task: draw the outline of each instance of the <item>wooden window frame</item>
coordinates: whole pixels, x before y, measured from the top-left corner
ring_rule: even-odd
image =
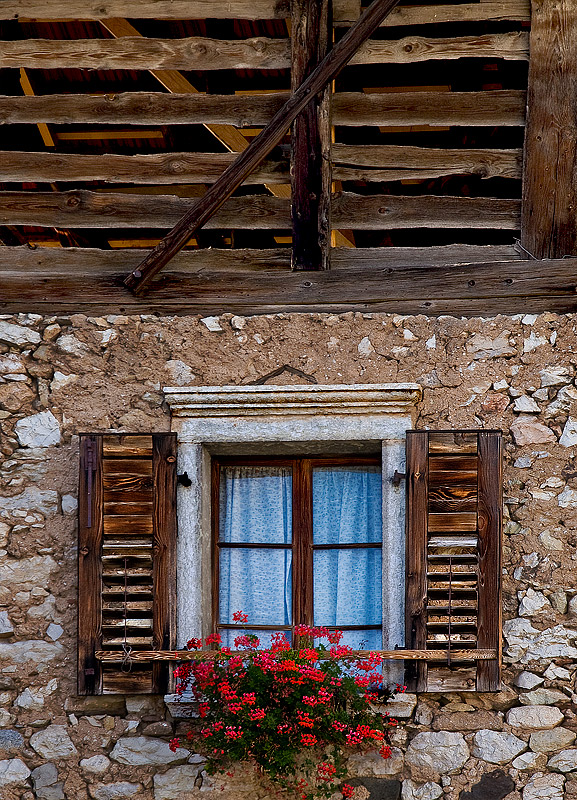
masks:
[[[214,456],[211,462],[211,540],[212,578],[211,594],[212,600],[212,630],[216,632],[223,630],[292,631],[297,624],[314,625],[313,594],[313,555],[315,550],[339,549],[371,549],[382,548],[382,542],[362,544],[313,544],[313,521],[312,486],[313,468],[323,466],[382,466],[382,456],[359,456],[353,455],[333,456],[315,456],[270,457]],[[292,624],[287,626],[221,623],[219,619],[219,557],[220,549],[235,548],[236,544],[220,542],[220,476],[221,468],[231,466],[259,467],[263,466],[292,467],[292,541],[291,545],[277,544],[259,544],[242,543],[239,547],[257,547],[263,549],[280,549],[292,551]],[[382,625],[339,625],[337,629],[345,631],[381,629]]]

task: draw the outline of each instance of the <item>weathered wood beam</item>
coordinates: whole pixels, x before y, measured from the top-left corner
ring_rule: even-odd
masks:
[[[331,224],[330,219],[331,175],[330,149],[331,145],[330,101],[330,86],[326,86],[303,110],[294,121],[291,135],[292,243],[292,269],[297,270],[309,270],[328,269],[330,265]],[[332,44],[332,30],[329,0],[292,0],[291,33],[292,52],[291,73],[291,88],[294,93],[326,56]]]
[[[81,0],[26,0],[25,4],[20,0],[3,0],[0,4],[0,19],[33,19],[44,20],[63,19],[86,20],[100,20],[113,17],[126,17],[138,19],[155,19],[178,20],[213,18],[224,19],[281,19],[290,17],[290,0],[224,0],[220,3],[213,0],[89,0],[85,3]],[[333,0],[334,20],[354,22],[360,14],[360,0]]]
[[[572,0],[542,0],[532,3],[531,51],[528,85],[528,113],[526,131],[521,245],[536,258],[554,258],[577,254],[577,109],[574,100],[577,93],[577,4]]]
[[[74,190],[60,193],[34,192],[0,192],[0,225],[27,225],[72,228],[167,228],[177,223],[190,206],[189,200],[171,195],[153,195]],[[481,228],[519,230],[520,221],[520,201],[514,199],[428,196],[359,195],[345,193],[332,196],[333,226],[364,230],[378,230],[416,228]],[[220,210],[206,220],[206,227],[212,229],[289,229],[291,225],[289,200],[261,195],[230,198],[222,203]],[[198,202],[204,204],[216,182]]]
[[[131,659],[135,662],[180,661],[216,660],[230,657],[219,651],[197,651],[182,650],[178,651],[134,651],[131,655]],[[355,651],[351,654],[351,658],[366,659],[372,654],[377,653],[387,660],[447,661],[447,652],[442,650],[433,651],[429,650],[398,650],[388,651],[382,650],[380,651]],[[481,650],[469,649],[453,651],[453,658],[463,661],[482,661],[494,659],[498,650],[490,649]],[[121,663],[123,659],[123,654],[106,651],[96,651],[96,658],[104,663]],[[245,656],[252,655],[252,651],[236,651],[234,655]],[[328,660],[332,657],[328,654],[319,656],[321,660]]]
[[[264,94],[256,96],[167,94],[159,93],[132,92],[99,96],[76,94],[60,94],[32,97],[0,96],[0,124],[46,123],[65,124],[89,123],[134,125],[215,124],[242,126],[267,124],[288,99],[289,93]],[[332,121],[334,125],[355,126],[373,125],[488,126],[523,126],[525,117],[526,93],[516,90],[442,93],[442,103],[438,92],[387,93],[335,93],[332,99]]]
[[[502,0],[502,2],[492,2],[483,0],[483,2],[469,3],[459,3],[448,5],[432,5],[398,6],[381,25],[388,27],[478,21],[530,21],[530,0]],[[348,23],[338,21],[337,25],[345,25]]]
[[[501,177],[508,178],[521,178],[523,150],[473,149],[445,149],[387,145],[332,145],[333,175],[342,180],[389,181],[408,179],[432,178],[453,174],[470,174],[485,178]]]
[[[142,292],[147,284],[177,252],[184,246],[194,231],[203,226],[242,183],[245,178],[281,140],[287,129],[310,101],[329,84],[349,61],[361,45],[374,31],[399,0],[374,0],[357,22],[334,47],[291,97],[238,159],[207,192],[204,198],[195,205],[143,262],[138,269],[128,275],[124,284],[134,292]]]
[[[286,69],[290,67],[290,44],[288,40],[261,37],[243,40],[225,40],[196,37],[177,39],[156,39],[140,37],[125,37],[116,40],[100,39],[61,40],[33,39],[3,41],[0,53],[0,68],[62,69],[73,68],[146,70],[159,69],[169,70]],[[528,60],[528,33],[508,33],[452,38],[408,37],[398,40],[371,40],[364,43],[350,60],[352,64],[401,64],[465,58],[501,58],[509,60]]]

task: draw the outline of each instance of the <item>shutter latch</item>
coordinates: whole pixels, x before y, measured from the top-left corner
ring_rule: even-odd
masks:
[[[189,474],[185,471],[184,473],[177,475],[177,483],[185,487],[188,487],[192,485],[192,482],[188,475]]]
[[[395,470],[394,474],[391,479],[392,484],[396,487],[400,486],[401,482],[401,481],[405,480],[406,476],[406,473],[402,473],[397,470]]]

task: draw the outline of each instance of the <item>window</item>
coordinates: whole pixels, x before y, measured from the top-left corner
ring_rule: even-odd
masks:
[[[300,624],[337,627],[345,632],[344,642],[358,649],[380,649],[382,645],[382,486],[381,456],[270,458],[217,458],[213,460],[213,627],[221,633],[224,645],[232,647],[240,628],[233,620],[234,611],[242,610],[250,619],[244,630],[258,635],[263,644],[267,644],[273,631],[284,631],[290,640],[293,626]]]

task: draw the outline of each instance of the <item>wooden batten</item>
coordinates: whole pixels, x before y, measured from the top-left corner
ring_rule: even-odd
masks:
[[[408,431],[407,436],[407,563],[406,631],[408,648],[423,648],[439,657],[416,663],[408,677],[411,686],[418,691],[434,691],[450,682],[455,690],[499,691],[500,685],[501,633],[500,593],[501,589],[501,529],[502,435],[497,431]],[[495,657],[476,663],[476,681],[472,684],[470,670],[464,670],[460,652],[472,649],[492,652]]]
[[[175,643],[176,449],[176,434],[165,433],[152,435],[108,434],[81,435],[80,440],[81,454],[79,504],[79,673],[78,688],[80,694],[161,692],[165,690],[167,673],[162,664],[149,665],[131,657],[141,650],[171,648]],[[116,657],[114,663],[104,663],[94,656],[97,651]]]

